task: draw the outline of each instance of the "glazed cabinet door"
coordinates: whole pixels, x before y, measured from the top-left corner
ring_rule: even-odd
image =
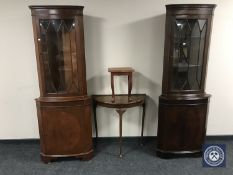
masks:
[[[76,91],[79,85],[72,82],[72,57],[74,60],[76,56],[75,39],[75,19],[39,19],[40,31],[40,46],[41,44],[40,53],[40,57],[44,70],[45,85],[45,89],[46,93],[71,93]]]
[[[83,26],[79,26],[78,17],[74,17],[62,18],[58,17],[54,18],[48,17],[36,17],[37,25],[37,38],[39,61],[39,65],[41,79],[42,93],[46,96],[64,96],[81,95],[82,74],[81,76],[83,70],[79,70],[79,67],[83,67],[82,58],[80,57],[81,49],[79,46],[83,44],[79,41],[80,31]]]
[[[179,92],[186,93],[193,93],[203,91],[204,87],[206,60],[207,48],[206,41],[208,30],[208,17],[190,16],[173,16],[171,19],[171,27],[172,31],[171,38],[170,56],[169,60],[170,64],[170,73],[169,86],[170,92],[177,93],[175,92],[181,93]]]

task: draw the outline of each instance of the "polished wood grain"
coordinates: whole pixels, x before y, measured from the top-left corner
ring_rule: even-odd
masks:
[[[112,68],[108,68],[108,72],[116,72],[116,73],[120,72],[125,73],[132,72],[136,71],[132,68],[130,67],[114,67]]]
[[[198,152],[200,153],[205,139],[206,127],[207,114],[208,106],[209,96],[204,97],[206,98],[198,99],[174,100],[160,98],[159,103],[159,119],[158,140],[157,151],[161,151],[164,153],[174,153],[178,154],[187,153],[194,153]]]
[[[36,54],[37,66],[40,90],[40,97],[36,99],[38,121],[39,125],[41,152],[41,159],[44,163],[48,163],[60,157],[76,157],[83,160],[87,160],[91,159],[93,155],[92,140],[91,110],[92,100],[87,94],[85,55],[84,40],[83,17],[83,6],[28,6],[31,10]],[[57,44],[63,52],[62,54],[53,49],[44,48],[41,36],[41,20],[67,20],[73,20],[72,29],[68,32],[63,32],[62,35],[63,42],[61,46]],[[64,85],[68,85],[64,92],[57,91],[53,92],[48,91],[47,84],[50,78],[46,74],[45,60],[43,58],[44,50],[50,50],[50,66],[55,69],[49,70],[55,80],[55,84],[63,83]],[[59,80],[59,68],[56,68],[58,63],[57,62],[61,60],[56,58],[62,55],[64,60],[63,63],[65,69],[70,69],[71,72],[64,72],[64,74]],[[57,43],[49,33],[46,35],[51,42],[47,42],[47,48],[52,42]],[[60,82],[62,77],[64,78],[65,82]]]
[[[131,99],[133,100],[129,101],[128,100],[128,95],[126,94],[117,94],[115,98],[115,102],[112,102],[112,100],[111,95],[93,95],[94,102],[101,106],[112,108],[129,108],[137,106],[139,106],[145,103],[146,94],[132,94]]]
[[[208,59],[208,55],[213,15],[214,9],[216,5],[212,4],[173,4],[169,5],[166,5],[166,14],[165,37],[164,56],[163,71],[162,94],[159,98],[158,132],[157,133],[158,138],[157,149],[157,155],[165,158],[176,156],[190,155],[192,156],[201,155],[202,144],[204,143],[206,132],[208,110],[208,106],[210,95],[205,93],[205,83]],[[203,53],[203,65],[200,90],[174,90],[171,86],[172,73],[173,55],[173,47],[172,45],[174,33],[173,24],[174,19],[207,19],[207,27],[205,39],[205,45]]]

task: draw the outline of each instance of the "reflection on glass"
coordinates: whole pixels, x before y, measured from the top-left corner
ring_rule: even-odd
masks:
[[[171,86],[172,90],[197,90],[201,88],[202,67],[205,41],[206,29],[207,21],[203,19],[200,20],[196,19],[176,19],[174,22],[174,29],[173,48],[173,52],[172,56],[173,58],[173,68],[171,82]]]
[[[46,93],[67,93],[70,89],[72,85],[72,56],[76,54],[75,51],[75,27],[74,29],[75,24],[73,19],[41,19],[39,25],[40,23],[41,45],[41,55],[44,65],[45,83]]]

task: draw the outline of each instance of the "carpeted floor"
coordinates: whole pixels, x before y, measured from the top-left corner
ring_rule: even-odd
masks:
[[[233,175],[233,139],[208,140],[207,143],[222,143],[227,145],[227,168],[202,168],[202,158],[190,158],[168,159],[162,159],[155,156],[155,141],[146,141],[143,147],[139,145],[136,139],[130,139],[123,142],[123,149],[124,155],[121,160],[118,156],[118,142],[115,140],[105,140],[101,139],[98,143],[94,158],[89,161],[80,161],[76,159],[64,159],[48,164],[44,164],[40,161],[39,154],[39,145],[38,141],[0,141],[0,175],[216,175]]]

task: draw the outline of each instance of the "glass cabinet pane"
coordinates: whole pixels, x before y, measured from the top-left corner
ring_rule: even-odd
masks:
[[[173,39],[173,44],[172,49],[173,47],[172,60],[172,75],[170,81],[172,91],[173,90],[199,90],[201,87],[201,79],[202,75],[203,61],[205,42],[205,38],[207,26],[207,20],[203,19],[175,19],[173,23],[173,30],[174,34]]]
[[[72,85],[72,60],[72,56],[75,56],[75,52],[76,48],[75,43],[75,23],[74,19],[39,19],[40,30],[41,46],[41,51],[40,55],[42,62],[44,70],[45,82],[45,87],[46,93],[67,93]]]

